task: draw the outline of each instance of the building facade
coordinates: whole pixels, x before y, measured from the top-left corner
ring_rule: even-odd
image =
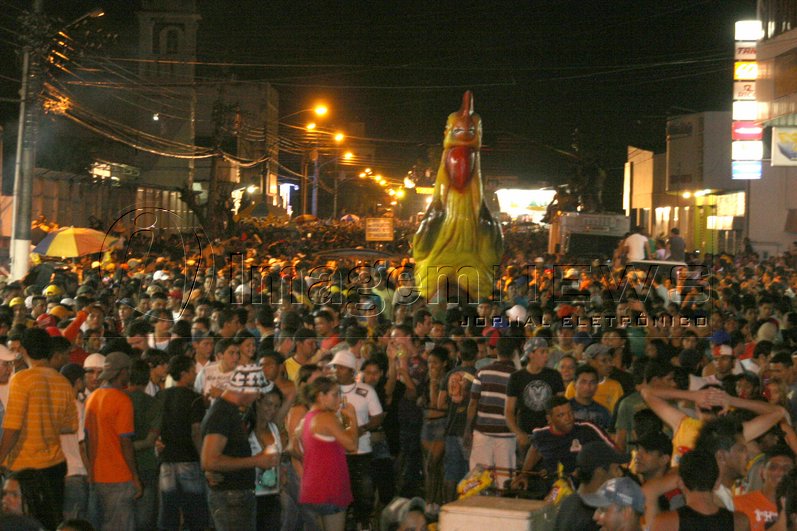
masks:
[[[755,87],[758,121],[764,128],[764,156],[761,179],[750,181],[749,208],[749,237],[754,249],[765,256],[781,253],[789,249],[797,238],[797,157],[792,154],[793,135],[797,132],[797,8],[792,0],[758,0],[758,17],[762,24],[762,37],[757,44],[757,75]]]
[[[671,228],[678,227],[687,243],[687,250],[705,253],[736,252],[741,244],[743,236],[745,205],[744,184],[731,178],[731,161],[729,135],[732,115],[728,112],[704,112],[670,118],[666,126],[666,148],[664,154],[629,146],[625,172],[624,204],[633,224],[639,225],[653,238],[667,237]]]

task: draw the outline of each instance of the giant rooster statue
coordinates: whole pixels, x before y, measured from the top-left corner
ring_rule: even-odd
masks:
[[[481,117],[473,112],[473,94],[469,90],[464,94],[460,110],[449,115],[444,133],[443,152],[436,178],[432,200],[413,240],[416,284],[422,296],[430,301],[441,289],[446,291],[438,296],[445,298],[466,295],[468,303],[493,294],[493,269],[500,263],[503,253],[503,240],[500,224],[493,218],[484,201],[480,161],[482,130]]]

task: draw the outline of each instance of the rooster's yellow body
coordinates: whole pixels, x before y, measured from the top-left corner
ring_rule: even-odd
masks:
[[[493,295],[494,270],[500,263],[503,253],[503,241],[500,225],[492,216],[483,199],[483,185],[480,167],[480,152],[482,133],[481,118],[473,113],[473,96],[469,91],[464,94],[461,110],[449,115],[444,134],[442,159],[437,173],[432,200],[413,240],[416,283],[422,296],[431,301],[435,295],[446,300],[464,297],[470,302]]]

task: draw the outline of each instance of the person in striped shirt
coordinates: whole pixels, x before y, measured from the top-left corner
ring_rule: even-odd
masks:
[[[518,342],[514,338],[502,337],[497,342],[498,355],[497,360],[478,371],[471,387],[471,395],[463,444],[472,448],[468,466],[472,469],[477,465],[495,469],[495,484],[499,489],[503,487],[506,480],[510,479],[516,466],[516,437],[507,424],[504,412],[510,375],[516,370],[513,359],[518,349]]]

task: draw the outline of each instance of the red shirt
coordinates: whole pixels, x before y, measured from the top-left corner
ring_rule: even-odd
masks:
[[[321,349],[325,350],[329,350],[342,341],[338,333],[334,331],[331,335],[323,339],[320,344]]]

